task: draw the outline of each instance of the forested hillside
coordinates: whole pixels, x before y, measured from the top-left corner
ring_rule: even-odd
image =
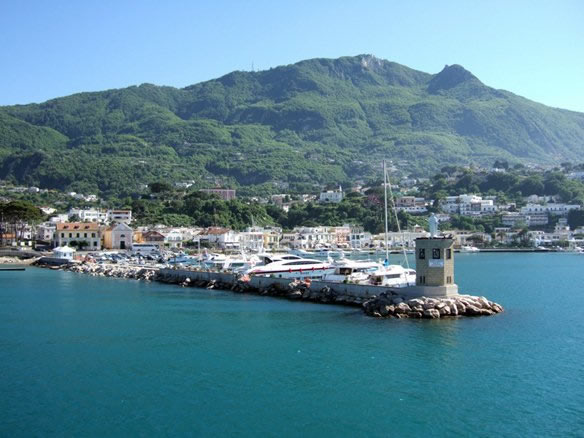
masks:
[[[259,72],[234,72],[220,78],[180,89],[145,84],[122,89],[79,94],[30,105],[0,107],[0,178],[43,187],[121,195],[133,194],[142,185],[158,180],[176,182],[193,180],[196,187],[223,185],[258,193],[313,190],[317,184],[341,184],[379,176],[379,161],[384,158],[400,162],[400,168],[418,175],[433,175],[442,165],[490,164],[497,158],[511,162],[556,163],[581,157],[584,152],[584,114],[546,107],[513,94],[488,87],[459,65],[448,66],[435,76],[367,55],[335,59],[314,59]]]

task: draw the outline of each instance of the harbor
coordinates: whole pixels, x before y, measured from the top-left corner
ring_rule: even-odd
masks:
[[[172,268],[150,268],[146,266],[119,267],[114,265],[109,267],[95,263],[73,264],[65,257],[70,252],[62,251],[62,263],[57,263],[55,258],[40,259],[36,264],[85,274],[163,282],[188,287],[229,290],[235,293],[245,293],[278,297],[327,304],[336,304],[362,307],[366,315],[374,317],[416,318],[434,319],[464,316],[489,316],[504,311],[502,306],[483,297],[459,294],[458,287],[454,282],[454,264],[453,239],[449,236],[438,235],[437,222],[434,216],[430,221],[430,237],[416,239],[416,271],[412,271],[413,278],[408,278],[408,270],[396,275],[399,279],[403,274],[403,281],[399,283],[376,284],[374,278],[388,276],[393,279],[397,266],[391,270],[391,265],[374,267],[374,271],[357,273],[366,275],[364,281],[350,281],[355,271],[346,267],[352,264],[341,264],[344,270],[333,269],[334,273],[344,272],[345,276],[340,275],[335,281],[327,281],[326,271],[330,271],[332,264],[304,258],[294,255],[268,258],[264,270],[251,267],[248,271],[232,272],[212,272],[208,270],[187,269],[176,266]],[[352,266],[368,266],[363,263],[353,262]]]

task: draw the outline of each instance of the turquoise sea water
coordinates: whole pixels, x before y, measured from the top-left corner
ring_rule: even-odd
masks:
[[[506,313],[486,318],[431,321],[421,320],[381,320],[365,317],[360,310],[133,281],[88,277],[84,275],[31,268],[24,272],[0,272],[0,436],[152,436],[157,435],[238,436],[584,436],[584,257],[570,254],[471,254],[456,256],[456,281],[465,292],[486,296],[504,305]]]

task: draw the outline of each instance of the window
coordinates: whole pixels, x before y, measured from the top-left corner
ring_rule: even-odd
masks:
[[[96,236],[95,233],[92,233],[91,236],[93,238],[97,237]]]
[[[61,238],[64,238],[65,237],[65,233],[61,233]]]
[[[80,237],[80,233],[76,233],[76,237],[79,238]]]
[[[425,284],[425,276],[421,276],[419,277],[420,281],[420,284]]]
[[[452,278],[451,276],[447,276],[447,283],[450,284],[452,283]]]
[[[425,250],[424,248],[420,248],[419,251],[418,258],[421,259],[425,259]]]
[[[72,233],[69,233],[69,238],[72,238],[73,237]]]
[[[446,259],[451,259],[452,257],[452,249],[448,248],[447,250],[446,248]]]
[[[432,258],[435,259],[439,259],[441,258],[440,249],[438,248],[433,248],[432,251]]]
[[[84,238],[87,238],[87,233],[84,233]]]

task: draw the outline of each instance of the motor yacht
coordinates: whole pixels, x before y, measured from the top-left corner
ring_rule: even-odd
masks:
[[[471,246],[465,245],[467,246],[461,246],[460,251],[462,253],[475,253],[480,251],[479,248],[475,247],[476,246]]]
[[[333,263],[334,272],[324,275],[322,280],[336,282],[359,283],[367,283],[372,273],[382,270],[384,266],[377,262],[367,261],[356,261],[345,259],[341,259]]]
[[[388,265],[370,275],[369,282],[370,284],[380,286],[401,288],[399,287],[415,286],[416,282],[416,270],[409,268],[405,268],[400,265]]]
[[[334,268],[332,267],[330,262],[321,260],[300,258],[293,260],[279,260],[260,266],[256,266],[245,272],[250,275],[272,276],[278,278],[303,279],[305,278],[320,279],[325,275],[334,272]]]

